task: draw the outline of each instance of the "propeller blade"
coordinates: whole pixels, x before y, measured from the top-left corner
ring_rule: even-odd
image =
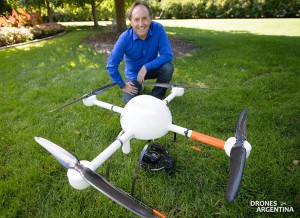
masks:
[[[152,210],[138,202],[131,197],[127,194],[114,186],[107,181],[102,177],[101,176],[90,169],[81,165],[78,165],[77,168],[83,178],[96,189],[109,198],[130,211],[137,215],[141,217],[156,217]]]
[[[241,113],[237,122],[236,127],[235,138],[236,136],[236,142],[234,146],[232,148],[230,154],[230,168],[229,177],[226,190],[225,200],[229,203],[231,203],[236,197],[241,183],[245,165],[246,157],[246,150],[243,144],[246,139],[246,119],[247,111],[246,109],[241,112]]]
[[[147,217],[152,218],[156,217],[154,211],[135,200],[127,194],[119,189],[115,187],[98,174],[92,170],[82,165],[77,158],[72,154],[61,147],[46,139],[38,137],[33,138],[42,146],[54,156],[64,167],[68,169],[73,168],[79,172],[84,180],[90,184],[96,189],[106,196],[135,214],[141,217]]]
[[[243,147],[237,146],[239,147],[233,147],[230,154],[230,168],[229,177],[226,190],[225,200],[229,203],[230,203],[236,198],[241,182],[243,174],[246,158],[246,149]]]
[[[79,163],[79,160],[72,154],[67,151],[61,147],[46,139],[39,137],[34,137],[34,139],[57,159],[66,169],[73,168]]]
[[[77,99],[73,101],[59,107],[51,110],[48,112],[53,112],[68,106],[77,102],[93,95],[97,95],[100,94],[106,90],[116,85],[117,84],[116,82],[111,84],[110,84],[106,86],[96,89],[92,91],[88,94],[86,94],[80,98]]]
[[[82,97],[66,104],[59,107],[51,110],[49,111],[50,113],[61,109],[66,107],[79,101],[88,97],[89,97],[88,93],[87,95],[85,95]]]
[[[222,90],[219,88],[207,88],[196,86],[181,85],[177,84],[166,83],[162,83],[146,82],[141,83],[145,85],[156,86],[166,88],[193,88],[207,90]]]
[[[246,140],[246,123],[247,109],[244,109],[241,113],[237,122],[236,127],[235,133],[235,137],[240,140]]]
[[[100,94],[110,88],[118,84],[119,83],[116,82],[112,83],[103,87],[93,90],[89,95],[89,96],[94,95],[96,95]]]

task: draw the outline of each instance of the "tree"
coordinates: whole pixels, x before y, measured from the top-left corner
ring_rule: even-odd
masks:
[[[91,0],[91,4],[90,2],[92,9],[92,14],[95,28],[96,27],[97,27],[99,26],[98,22],[97,9],[96,11],[97,6],[95,0]]]
[[[125,30],[127,28],[126,25],[125,8],[125,4],[124,0],[114,0],[115,5],[116,21],[116,30],[117,32],[121,32]]]
[[[52,23],[53,21],[52,10],[49,0],[45,0],[46,7],[49,21],[50,22]]]
[[[116,17],[116,30],[117,32],[121,32],[125,30],[127,28],[126,26],[125,7],[125,3],[130,4],[135,0],[114,0],[115,9]],[[77,6],[82,6],[85,4],[91,4],[92,8],[92,14],[95,28],[96,27],[98,26],[98,21],[97,12],[96,8],[104,1],[102,0],[64,0],[64,2],[79,5]]]

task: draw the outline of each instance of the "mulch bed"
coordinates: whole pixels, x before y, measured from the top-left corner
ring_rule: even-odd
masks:
[[[112,49],[120,34],[121,33],[112,32],[109,32],[105,33],[100,33],[89,37],[84,40],[85,43],[89,44],[97,51],[102,53],[106,55],[109,55]],[[196,46],[190,42],[184,39],[175,37],[171,36],[173,37],[169,37],[170,41],[173,51],[174,56],[177,57],[182,57],[192,53],[192,52],[196,51]]]

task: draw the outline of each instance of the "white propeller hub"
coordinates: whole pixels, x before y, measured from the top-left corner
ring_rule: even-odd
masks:
[[[224,149],[227,155],[230,157],[231,150],[235,143],[236,143],[236,138],[234,137],[230,137],[232,138],[227,139],[226,143],[225,141]],[[252,148],[251,144],[247,141],[244,141],[243,147],[244,146],[246,150],[246,157],[247,159],[250,154]]]
[[[83,100],[84,105],[89,106],[93,106],[95,101],[96,99],[97,101],[96,95],[93,95],[89,97],[84,99]]]
[[[143,140],[150,140],[162,137],[169,131],[169,127],[172,123],[172,118],[171,113],[169,109],[163,101],[152,96],[148,95],[142,95],[135,97],[128,102],[124,108],[121,114],[121,125],[124,132],[129,131],[133,133],[135,138]]]
[[[78,190],[81,190],[86,188],[90,186],[90,184],[85,181],[82,177],[80,173],[76,170],[71,168],[72,169],[68,169],[67,174],[70,185],[74,188]],[[94,171],[95,170],[91,162],[84,160],[83,160],[79,162],[84,166],[89,168]]]

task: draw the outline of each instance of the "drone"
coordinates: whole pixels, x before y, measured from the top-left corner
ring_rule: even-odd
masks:
[[[246,123],[247,109],[244,109],[240,114],[236,124],[235,132],[235,136],[230,138],[225,141],[178,125],[173,124],[171,112],[168,105],[174,98],[183,95],[186,88],[214,89],[191,86],[185,86],[167,83],[157,83],[143,82],[144,85],[156,86],[167,88],[172,88],[170,94],[165,98],[161,100],[150,95],[139,95],[130,100],[123,108],[97,99],[97,96],[118,83],[113,83],[97,89],[71,102],[48,112],[52,112],[61,109],[83,99],[84,106],[98,106],[120,114],[120,123],[122,130],[115,140],[91,161],[83,160],[79,160],[77,157],[58,145],[48,140],[41,137],[35,137],[36,142],[42,146],[49,152],[68,170],[67,175],[70,185],[74,188],[80,190],[91,186],[118,204],[140,217],[165,217],[162,213],[143,204],[137,200],[131,195],[114,186],[102,176],[94,171],[111,157],[117,150],[121,149],[124,154],[129,154],[131,149],[130,142],[131,139],[147,140],[148,142],[141,153],[139,161],[137,165],[136,171],[143,161],[145,162],[158,161],[151,159],[165,157],[164,162],[171,164],[175,161],[168,156],[168,152],[159,146],[155,146],[151,151],[147,153],[147,149],[149,142],[164,136],[169,132],[181,135],[225,151],[230,158],[230,168],[225,197],[226,202],[231,203],[237,196],[242,179],[246,160],[250,154],[252,148],[250,144],[246,139]]]

